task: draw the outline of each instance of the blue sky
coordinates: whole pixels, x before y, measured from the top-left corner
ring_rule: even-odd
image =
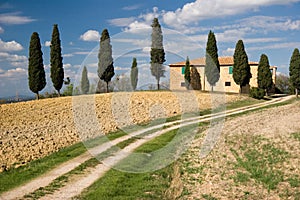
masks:
[[[38,32],[41,39],[45,69],[47,74],[47,86],[41,93],[54,91],[49,75],[49,42],[51,38],[53,24],[58,24],[62,42],[65,76],[69,76],[74,83],[78,79],[83,65],[88,65],[89,77],[92,82],[96,80],[96,56],[99,46],[99,36],[104,28],[108,29],[112,39],[113,53],[116,74],[128,74],[133,56],[138,57],[138,62],[140,69],[140,85],[148,83],[155,83],[155,79],[149,74],[149,51],[151,30],[150,26],[154,17],[158,17],[163,29],[165,49],[167,53],[166,65],[173,62],[180,61],[187,56],[193,59],[204,55],[207,36],[210,29],[215,32],[218,44],[219,56],[232,56],[236,42],[240,39],[243,39],[249,59],[253,61],[258,61],[262,52],[268,55],[271,65],[278,66],[278,71],[287,74],[289,62],[293,49],[300,47],[300,0],[190,0],[176,1],[172,0],[154,1],[127,0],[121,1],[112,0],[108,1],[90,0],[82,1],[50,0],[46,1],[36,0],[14,0],[6,1],[0,0],[0,98],[17,94],[32,94],[28,88],[27,78],[28,58],[28,50],[30,37],[33,32]],[[168,81],[168,75],[162,81]]]

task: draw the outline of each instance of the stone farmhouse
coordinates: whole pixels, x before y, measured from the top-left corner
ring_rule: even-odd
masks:
[[[233,69],[233,57],[219,57],[220,69],[220,78],[214,87],[214,91],[233,93],[239,93],[240,86],[234,82],[232,73]],[[185,61],[184,61],[168,65],[170,66],[170,90],[186,90],[184,78],[185,65]],[[190,65],[195,66],[200,75],[201,79],[201,90],[206,91],[210,91],[211,87],[207,81],[204,71],[205,65],[205,58],[197,58],[199,59],[190,60]],[[249,61],[252,77],[249,84],[241,89],[243,93],[248,93],[250,88],[258,86],[257,81],[258,66],[258,62]],[[273,83],[276,84],[276,74],[277,66],[271,66],[270,69],[272,73]]]

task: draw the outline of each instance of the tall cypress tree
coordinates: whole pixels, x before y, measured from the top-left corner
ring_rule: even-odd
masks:
[[[267,91],[272,87],[273,83],[272,78],[272,74],[270,70],[270,67],[268,57],[264,54],[262,54],[259,62],[258,69],[258,87],[265,90],[266,95],[268,95]]]
[[[131,79],[131,85],[133,90],[136,90],[137,85],[138,81],[138,73],[137,62],[136,58],[133,58],[133,60],[132,64],[130,77]]]
[[[240,86],[240,94],[242,91],[242,87],[248,85],[252,76],[250,66],[248,62],[248,57],[245,50],[244,45],[242,40],[239,40],[236,45],[235,51],[234,54],[233,74],[233,78],[236,84]]]
[[[39,36],[37,32],[34,32],[31,37],[29,49],[29,55],[28,70],[28,74],[29,86],[30,90],[36,94],[36,98],[39,99],[39,91],[41,91],[46,85],[45,70],[44,72],[43,57],[42,59],[43,54],[41,48],[40,40]]]
[[[186,89],[190,90],[188,89],[190,89],[191,76],[190,69],[191,65],[190,67],[189,57],[187,57],[185,67],[184,73],[185,83]]]
[[[58,25],[54,23],[53,28],[51,43],[50,48],[51,49],[50,54],[50,60],[51,68],[50,70],[51,74],[50,76],[54,87],[57,91],[59,96],[60,96],[60,89],[61,89],[64,82],[64,72],[62,60],[63,60],[61,50],[61,44],[60,35],[58,29]]]
[[[165,54],[163,46],[163,37],[162,33],[161,26],[159,23],[158,18],[154,18],[152,25],[152,32],[151,36],[152,40],[151,50],[150,55],[151,53],[151,74],[156,78],[157,82],[157,87],[158,91],[160,89],[160,85],[159,85],[161,76],[162,77],[165,77],[164,72],[165,74],[165,69],[163,65],[163,64],[165,61]]]
[[[295,48],[293,52],[293,54],[290,61],[289,71],[290,79],[290,83],[293,88],[295,88],[296,97],[298,98],[298,93],[300,89],[300,58],[299,49],[297,48]]]
[[[220,75],[220,66],[218,58],[218,52],[216,39],[214,34],[211,30],[208,35],[208,37],[206,49],[206,57],[205,74],[207,78],[207,80],[211,86],[211,90],[213,91],[213,88],[218,81],[219,81]]]
[[[106,82],[106,92],[109,92],[109,88],[108,85],[114,75],[115,75],[114,70],[112,54],[112,47],[110,43],[110,37],[107,29],[104,29],[102,32],[100,40],[100,47],[98,57],[98,70],[97,70],[99,78],[104,81]]]
[[[83,94],[87,94],[89,91],[90,85],[88,77],[88,74],[86,66],[85,65],[82,72],[81,83],[81,90]]]
[[[201,90],[201,79],[200,75],[197,70],[195,66],[192,66],[191,73],[191,86],[193,90]]]

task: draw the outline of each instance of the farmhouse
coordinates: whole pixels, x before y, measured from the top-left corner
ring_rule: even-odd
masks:
[[[233,69],[233,57],[219,57],[220,69],[220,78],[214,87],[214,91],[238,93],[240,87],[234,82],[232,73]],[[185,61],[184,61],[168,65],[170,68],[170,90],[186,90],[184,78],[185,65]],[[211,87],[207,81],[204,70],[205,66],[205,58],[197,58],[199,59],[190,60],[190,65],[195,66],[200,75],[201,79],[201,87],[203,91],[210,91]],[[242,90],[243,93],[248,93],[250,87],[257,87],[258,62],[249,61],[249,63],[251,70],[252,77],[248,86],[243,87]],[[276,73],[277,67],[271,65],[270,70],[271,70],[274,84],[276,80]]]

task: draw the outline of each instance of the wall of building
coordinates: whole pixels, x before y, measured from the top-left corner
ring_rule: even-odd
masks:
[[[214,87],[214,91],[221,91],[234,93],[238,93],[240,88],[239,85],[236,84],[233,79],[232,73],[232,66],[221,66],[220,71],[220,79],[216,84]],[[173,90],[186,90],[184,83],[184,73],[183,67],[170,67],[170,89]],[[201,82],[202,90],[209,91],[211,90],[211,87],[207,81],[205,76],[204,75],[204,67],[196,66],[197,70],[199,73],[201,77]],[[252,77],[250,80],[250,84],[249,82],[250,87],[257,87],[257,77],[258,67],[257,65],[253,65],[252,67],[251,65],[251,71]],[[272,73],[273,79],[274,84],[276,80],[276,68],[273,68]],[[244,90],[242,91],[246,91],[250,89],[246,87],[242,89]]]

